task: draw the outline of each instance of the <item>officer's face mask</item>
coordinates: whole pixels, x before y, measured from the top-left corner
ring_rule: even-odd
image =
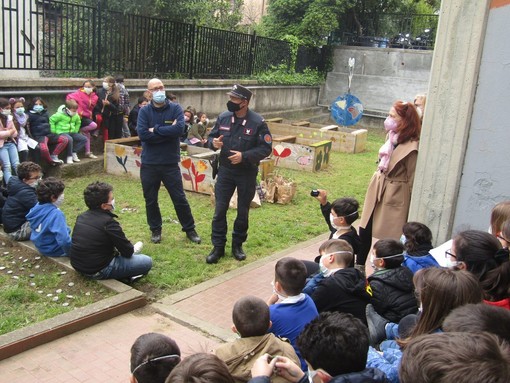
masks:
[[[241,103],[236,103],[230,100],[230,101],[227,102],[227,107],[228,111],[232,112],[236,112],[240,110],[241,108]]]

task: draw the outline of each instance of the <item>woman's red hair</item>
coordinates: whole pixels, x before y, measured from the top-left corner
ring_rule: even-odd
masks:
[[[398,100],[393,105],[396,112],[401,118],[399,125],[398,132],[399,133],[398,140],[399,144],[407,142],[411,140],[419,140],[421,131],[421,120],[419,116],[415,106],[410,102],[405,102]]]

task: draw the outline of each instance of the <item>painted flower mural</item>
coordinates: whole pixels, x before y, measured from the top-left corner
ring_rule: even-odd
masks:
[[[126,173],[128,173],[126,166],[125,167],[127,160],[126,150],[124,146],[116,145],[114,149],[114,151],[117,161],[123,168]]]
[[[189,172],[187,173],[182,172],[182,177],[187,181],[191,182],[193,190],[198,192],[198,185],[204,180],[206,176],[203,172],[208,168],[207,162],[203,160],[199,160],[196,165],[190,157],[186,157],[181,160],[181,166]]]

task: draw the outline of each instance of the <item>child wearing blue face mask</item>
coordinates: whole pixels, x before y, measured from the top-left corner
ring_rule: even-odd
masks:
[[[45,256],[54,257],[67,256],[71,245],[70,229],[66,222],[65,214],[59,208],[64,199],[64,193],[65,185],[61,180],[50,177],[39,182],[36,188],[38,202],[30,211],[26,217],[32,230],[30,238],[40,253]]]
[[[410,269],[414,273],[421,269],[431,267],[440,267],[439,263],[436,260],[429,252],[433,248],[432,243],[432,234],[429,228],[424,224],[417,222],[408,222],[403,227],[403,233],[401,237],[401,241],[405,248],[403,265]]]
[[[66,149],[69,139],[64,135],[52,135],[49,122],[49,116],[47,110],[47,105],[41,97],[34,97],[28,107],[28,124],[29,134],[38,144],[32,153],[35,162],[41,163],[41,159],[52,165],[59,165],[63,163],[63,161],[59,159],[59,155]],[[50,152],[49,145],[53,146],[52,152]]]

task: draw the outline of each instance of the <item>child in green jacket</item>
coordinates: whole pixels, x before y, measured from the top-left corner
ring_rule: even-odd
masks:
[[[76,101],[72,99],[66,101],[65,105],[61,105],[56,113],[51,116],[49,120],[50,124],[51,134],[58,136],[63,135],[68,138],[67,155],[66,163],[71,164],[74,162],[80,162],[77,153],[85,147],[86,137],[79,132],[81,124],[80,116],[77,113],[78,105]]]

